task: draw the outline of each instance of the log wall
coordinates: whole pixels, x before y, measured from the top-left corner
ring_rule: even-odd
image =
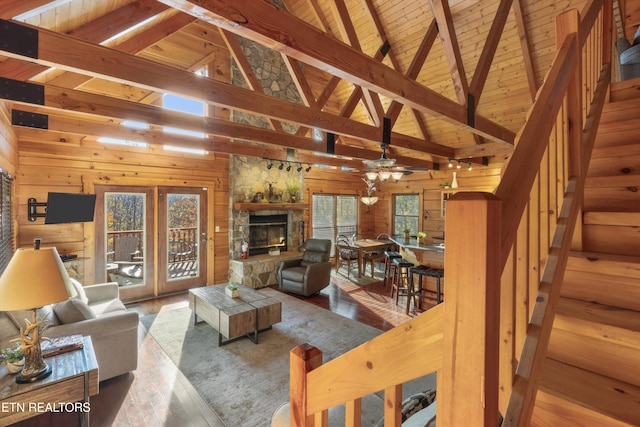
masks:
[[[209,257],[207,283],[220,283],[226,281],[228,270],[228,171],[229,159],[227,155],[209,154],[203,157],[188,155],[168,155],[161,147],[153,146],[147,149],[119,148],[90,141],[77,141],[73,138],[66,138],[64,142],[50,140],[49,133],[28,129],[19,131],[18,172],[16,182],[16,201],[18,216],[18,246],[30,246],[35,237],[43,238],[43,244],[56,246],[59,252],[73,253],[86,259],[84,283],[93,283],[95,257],[103,255],[94,253],[93,223],[44,225],[42,218],[33,223],[27,220],[27,199],[32,197],[39,201],[46,201],[48,192],[53,191],[77,193],[92,193],[94,186],[99,184],[149,186],[153,187],[163,185],[194,187],[204,187],[208,189],[209,217],[207,229]],[[220,230],[215,232],[216,225]]]

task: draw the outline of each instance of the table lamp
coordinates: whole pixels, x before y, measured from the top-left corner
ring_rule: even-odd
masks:
[[[55,247],[40,248],[41,239],[35,239],[34,248],[21,248],[16,251],[0,278],[0,310],[6,311],[19,310],[32,310],[32,320],[25,319],[25,327],[20,329],[20,341],[25,360],[24,368],[16,378],[16,383],[26,383],[33,382],[46,377],[52,373],[51,367],[43,360],[41,349],[42,334],[47,326],[46,319],[36,319],[37,309],[46,305],[62,301],[76,294],[66,270]]]

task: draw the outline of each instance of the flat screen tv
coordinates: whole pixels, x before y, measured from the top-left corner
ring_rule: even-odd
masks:
[[[74,222],[88,222],[93,221],[94,215],[96,196],[95,194],[59,193],[49,191],[46,209],[45,224],[73,223]]]

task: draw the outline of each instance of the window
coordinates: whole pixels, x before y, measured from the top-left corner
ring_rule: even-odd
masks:
[[[11,196],[12,192],[12,183],[13,179],[11,176],[0,169],[0,274],[2,273],[9,262],[14,252],[14,246],[12,224],[12,218],[11,214],[12,210]]]
[[[392,234],[399,235],[403,234],[404,228],[409,229],[411,234],[415,235],[419,230],[419,214],[420,210],[418,194],[398,194],[393,196],[394,208],[393,222],[394,226]]]
[[[315,238],[329,239],[335,241],[336,236],[340,234],[353,235],[357,230],[358,209],[356,196],[328,195],[322,195],[314,194],[312,205],[312,226],[311,235]]]

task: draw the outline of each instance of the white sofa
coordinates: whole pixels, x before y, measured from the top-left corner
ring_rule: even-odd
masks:
[[[72,279],[78,295],[60,303],[49,305],[38,310],[38,318],[46,317],[50,325],[43,335],[51,338],[74,334],[80,334],[91,337],[99,367],[99,381],[105,380],[135,370],[138,362],[138,331],[139,317],[137,313],[127,309],[119,298],[119,286],[114,282],[85,286]],[[31,320],[32,311],[15,311],[11,312],[0,312],[0,349],[11,346],[10,340],[19,336],[19,328],[25,325],[25,318]]]

